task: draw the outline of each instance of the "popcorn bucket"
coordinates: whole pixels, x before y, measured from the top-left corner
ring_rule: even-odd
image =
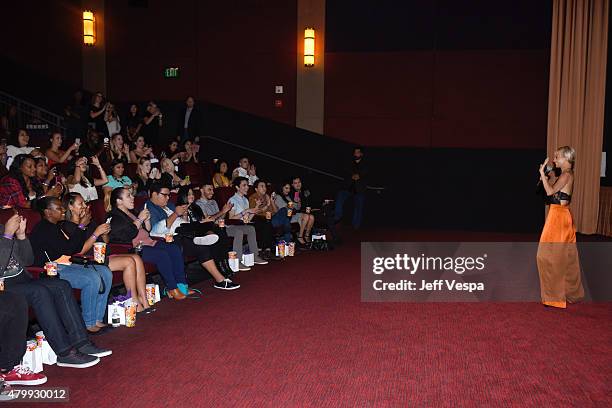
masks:
[[[225,226],[225,222],[224,218],[222,218],[218,220],[218,227],[220,228],[224,228]]]
[[[55,262],[46,262],[44,266],[44,268],[48,277],[53,277],[57,276],[58,272],[58,264]]]
[[[171,233],[166,233],[165,236],[165,242],[170,243],[172,243],[174,241],[173,234]]]
[[[99,264],[103,264],[105,262],[106,248],[106,243],[100,243],[96,242],[93,246],[94,261]]]
[[[145,290],[146,288],[146,296],[149,306],[153,306],[155,304],[156,298],[156,285],[154,284],[147,284]]]
[[[4,280],[4,278],[0,278],[0,291],[4,291],[5,287]]]
[[[131,301],[126,305],[125,310],[125,319],[126,327],[135,327],[136,323],[136,305],[132,302]]]
[[[270,211],[266,211],[265,216],[267,220],[271,220],[272,216],[272,213]]]
[[[287,250],[288,256],[292,257],[295,256],[295,244],[296,243],[292,242],[288,244],[288,252]]]

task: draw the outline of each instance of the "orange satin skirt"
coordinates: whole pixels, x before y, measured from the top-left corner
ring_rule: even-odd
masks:
[[[540,281],[542,303],[549,306],[565,308],[567,302],[572,303],[581,300],[584,296],[584,291],[581,281],[581,275],[579,259],[576,244],[576,232],[571,213],[568,207],[552,203],[540,238],[537,255],[537,264]]]

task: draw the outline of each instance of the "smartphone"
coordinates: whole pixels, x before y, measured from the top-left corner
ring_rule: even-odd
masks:
[[[80,138],[75,138],[75,144],[80,145]]]
[[[111,224],[110,223],[112,219],[112,217],[108,217],[105,223],[107,224]]]
[[[104,144],[108,144],[109,143],[109,139],[110,138],[106,137],[103,139]]]

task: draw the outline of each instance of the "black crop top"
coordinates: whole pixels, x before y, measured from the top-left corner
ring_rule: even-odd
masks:
[[[550,204],[561,204],[562,200],[570,202],[571,200],[571,195],[561,191],[559,191],[547,197]]]

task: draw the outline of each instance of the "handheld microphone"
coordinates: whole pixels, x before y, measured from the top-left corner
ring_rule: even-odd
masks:
[[[547,164],[545,168],[544,174],[546,175],[551,172],[554,168],[554,164]],[[536,185],[536,187],[540,187],[542,183],[542,180],[538,173],[538,181]]]

